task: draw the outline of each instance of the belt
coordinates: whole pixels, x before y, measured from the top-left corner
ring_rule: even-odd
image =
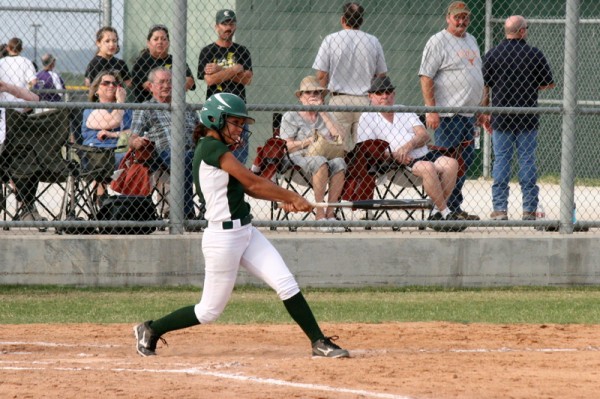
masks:
[[[218,222],[208,222],[210,228],[225,230],[229,230],[247,225],[251,223],[253,216],[250,214],[240,219],[236,219],[228,221]]]
[[[338,92],[330,92],[331,96],[343,96],[341,95],[348,96],[361,97],[365,97],[368,95],[360,95],[350,94]]]

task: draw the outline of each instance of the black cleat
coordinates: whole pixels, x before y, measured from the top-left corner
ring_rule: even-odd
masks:
[[[159,339],[166,344],[166,341],[162,338],[156,335],[150,326],[150,321],[147,321],[138,325],[134,326],[133,330],[135,335],[136,341],[136,349],[139,354],[144,357],[156,355],[155,350]]]
[[[337,335],[330,337],[325,337],[313,343],[312,348],[312,352],[313,356],[318,357],[339,358],[350,357],[348,351],[341,348],[337,345],[332,342],[338,339]]]

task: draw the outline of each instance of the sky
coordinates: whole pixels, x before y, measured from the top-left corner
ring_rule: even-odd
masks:
[[[95,33],[102,26],[104,21],[101,13],[21,11],[14,10],[20,8],[67,9],[81,10],[86,9],[102,10],[102,0],[0,0],[0,23],[2,27],[0,39],[0,43],[6,43],[11,37],[18,37],[23,40],[25,49],[23,55],[32,59],[36,52],[38,63],[42,54],[49,51],[56,53],[58,48],[63,58],[58,60],[57,69],[78,71],[82,64],[87,65],[95,50]],[[111,0],[112,6],[112,24],[119,32],[122,38],[124,0]],[[40,25],[37,29],[37,41],[33,25]]]

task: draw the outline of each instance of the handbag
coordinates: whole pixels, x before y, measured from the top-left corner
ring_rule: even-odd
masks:
[[[315,128],[314,136],[315,135],[313,143],[309,146],[306,152],[305,156],[322,156],[330,160],[335,158],[339,158],[344,157],[345,152],[341,137],[338,136],[335,141],[329,140],[319,134]]]
[[[154,145],[150,140],[145,140],[145,145],[141,148],[137,150],[131,149],[127,152],[121,161],[117,172],[118,176],[111,182],[111,188],[115,191],[123,195],[146,196],[150,195],[152,187],[149,168],[147,164],[152,157],[154,149]]]

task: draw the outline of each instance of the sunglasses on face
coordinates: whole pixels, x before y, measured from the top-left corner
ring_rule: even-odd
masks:
[[[387,90],[383,91],[378,91],[373,93],[374,95],[378,95],[380,96],[385,94],[389,95],[394,93],[394,90]]]
[[[114,81],[103,81],[99,84],[106,87],[109,86],[117,87],[120,86],[120,82]]]

